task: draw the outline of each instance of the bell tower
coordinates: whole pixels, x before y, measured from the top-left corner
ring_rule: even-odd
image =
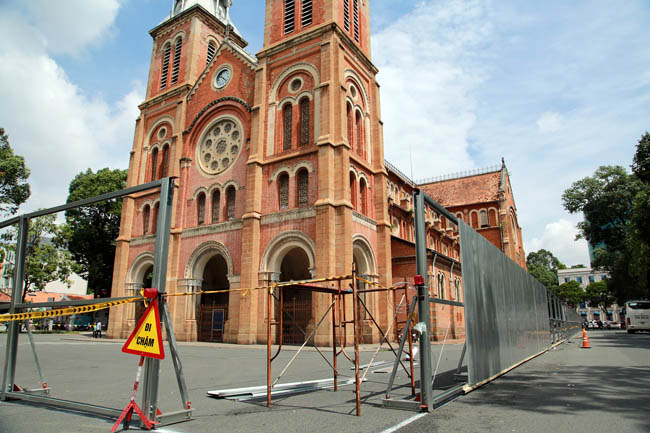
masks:
[[[258,54],[250,159],[248,164],[247,201],[244,230],[253,245],[261,243],[260,256],[251,258],[246,273],[242,268],[242,286],[265,283],[253,277],[253,271],[260,269],[260,278],[270,281],[288,278],[282,267],[285,261],[270,262],[265,257],[265,239],[275,239],[276,233],[262,223],[267,215],[275,211],[297,207],[297,212],[285,216],[294,219],[282,229],[299,232],[312,247],[301,245],[310,261],[310,276],[321,277],[350,274],[354,263],[361,275],[385,285],[391,286],[390,226],[387,207],[387,189],[379,101],[379,88],[375,78],[377,71],[370,58],[369,0],[266,0],[264,46]],[[387,324],[390,314],[385,294],[369,294],[369,303],[378,313],[380,324]],[[312,299],[311,327],[329,305],[329,297],[315,292]],[[301,188],[306,184],[296,175],[304,169],[308,174],[308,190],[303,203]],[[316,343],[328,344],[331,337],[325,329],[316,334]],[[251,276],[251,281],[244,281],[244,273]],[[283,198],[286,191],[290,199]]]

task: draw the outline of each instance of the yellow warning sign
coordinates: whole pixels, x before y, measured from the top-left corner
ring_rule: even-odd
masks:
[[[160,323],[160,318],[158,308],[158,303],[155,298],[144,312],[134,330],[123,346],[122,352],[160,359],[164,359],[164,353]]]

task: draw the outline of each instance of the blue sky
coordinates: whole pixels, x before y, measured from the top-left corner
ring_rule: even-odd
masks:
[[[386,158],[415,180],[499,164],[503,156],[510,171],[526,252],[547,248],[569,265],[588,262],[586,243],[573,241],[579,216],[569,215],[561,206],[561,194],[573,181],[591,174],[599,165],[618,164],[629,167],[637,140],[650,126],[650,5],[643,1],[612,2],[427,0],[423,1],[372,0],[373,61],[379,69]],[[65,202],[68,184],[75,174],[87,168],[127,168],[138,104],[143,101],[152,45],[148,31],[160,22],[171,8],[171,0],[0,0],[0,96],[0,125],[6,129],[16,153],[23,155],[32,171],[31,182],[33,194],[22,212]],[[254,54],[262,47],[264,0],[235,0],[230,15]]]

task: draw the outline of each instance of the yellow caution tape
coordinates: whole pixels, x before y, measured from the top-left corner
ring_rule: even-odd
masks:
[[[101,310],[115,306],[143,300],[143,298],[137,297],[120,300],[74,307],[65,308],[43,311],[35,311],[23,313],[10,314],[0,315],[0,321],[20,321],[34,319],[46,318],[88,313]]]

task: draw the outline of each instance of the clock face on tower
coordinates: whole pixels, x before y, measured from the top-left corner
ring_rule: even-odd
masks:
[[[220,89],[224,87],[229,81],[231,77],[231,72],[229,68],[222,68],[222,69],[218,71],[215,77],[215,84],[216,88]]]

